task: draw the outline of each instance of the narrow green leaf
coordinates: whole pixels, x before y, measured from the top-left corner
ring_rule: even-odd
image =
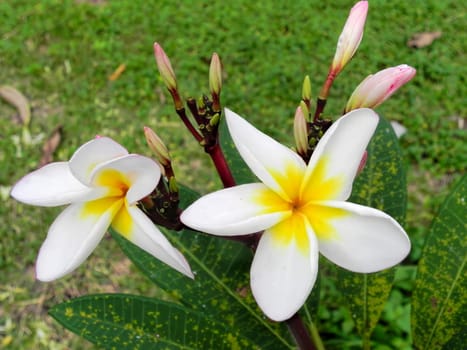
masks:
[[[198,233],[187,229],[177,232],[162,229],[165,234],[184,255],[189,262],[195,275],[194,281],[186,277],[155,259],[117,234],[113,234],[127,256],[157,285],[181,303],[191,309],[201,311],[226,325],[229,329],[237,330],[246,338],[263,349],[286,349],[294,346],[287,329],[283,324],[267,320],[252,298],[249,285],[249,271],[252,259],[252,251],[242,244],[217,237]],[[198,194],[181,187],[182,208],[186,206],[198,197]]]
[[[402,157],[397,138],[389,122],[381,117],[377,129],[367,149],[368,157],[364,170],[356,179],[350,201],[382,210],[396,219],[399,223],[403,222],[405,217],[407,196],[405,172],[402,166]],[[357,330],[366,343],[370,338],[371,334],[379,319],[390,292],[394,277],[394,269],[387,270],[371,274],[358,274],[339,268],[339,283],[349,306],[351,314],[356,324]]]
[[[450,349],[454,349],[459,347],[448,347],[446,343],[467,345],[466,329],[467,319],[467,281],[465,268],[467,259],[467,219],[466,215],[467,175],[464,176],[448,197],[442,206],[438,215],[434,220],[430,233],[427,239],[419,265],[412,300],[412,329],[414,346],[418,349]]]
[[[251,348],[251,344],[246,340],[234,335],[225,325],[210,318],[199,311],[193,311],[176,304],[139,296],[120,294],[100,294],[83,296],[54,306],[49,312],[56,320],[69,329],[99,346],[108,349],[126,349],[130,350],[145,349],[234,349]]]

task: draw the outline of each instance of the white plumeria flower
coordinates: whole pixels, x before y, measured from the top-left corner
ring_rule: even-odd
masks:
[[[36,264],[36,277],[43,281],[52,281],[69,273],[79,266],[92,252],[104,235],[109,226],[136,245],[171,267],[192,278],[194,278],[188,263],[180,252],[172,246],[159,230],[137,206],[137,201],[150,194],[159,182],[161,175],[159,165],[149,158],[134,154],[128,154],[127,150],[110,138],[100,137],[88,142],[80,147],[68,162],[57,162],[49,164],[23,177],[13,188],[11,194],[18,201],[32,205],[45,206],[56,206],[70,204],[55,220],[49,230],[47,238],[40,249]]]
[[[258,245],[251,268],[251,288],[257,303],[267,316],[273,320],[282,321],[292,317],[305,302],[315,282],[318,269],[318,252],[336,264],[354,272],[369,273],[385,269],[399,263],[410,251],[410,242],[405,232],[395,220],[379,210],[347,202],[361,159],[378,123],[378,117],[371,109],[361,109],[350,112],[332,125],[317,145],[308,165],[294,152],[261,132],[232,111],[225,111],[229,131],[240,154],[251,169],[262,182],[242,185],[225,189],[206,195],[195,202],[182,213],[181,219],[184,224],[198,230],[221,236],[245,235],[264,230]]]

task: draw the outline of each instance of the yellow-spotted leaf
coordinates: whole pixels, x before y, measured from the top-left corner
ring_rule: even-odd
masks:
[[[405,173],[402,164],[402,157],[397,138],[389,122],[381,117],[380,122],[368,147],[368,158],[363,172],[359,175],[354,183],[352,194],[350,201],[382,210],[402,224],[405,218],[407,195]],[[394,277],[394,268],[377,273],[367,274],[352,273],[339,267],[339,284],[356,325],[357,330],[364,342],[368,345],[371,334],[379,319],[390,292]]]
[[[233,332],[237,332],[253,344],[251,348],[272,349],[282,350],[294,348],[294,343],[289,334],[285,324],[269,321],[258,307],[252,296],[250,288],[249,272],[253,254],[245,245],[214,236],[198,233],[188,229],[177,232],[161,228],[165,235],[182,253],[188,261],[195,276],[194,280],[189,279],[178,272],[157,260],[117,234],[112,234],[125,253],[147,277],[179,303],[191,309],[201,312],[206,315],[225,325]],[[183,187],[181,187],[181,207],[186,207],[199,196],[195,193]]]
[[[416,349],[463,349],[467,343],[466,325],[467,321],[467,275],[466,271],[467,251],[467,175],[464,176],[448,197],[442,206],[438,215],[434,220],[430,233],[427,239],[419,265],[412,300],[412,330],[413,342]]]
[[[101,348],[125,350],[148,349],[236,349],[254,348],[251,343],[221,322],[211,318],[200,311],[195,311],[173,303],[140,296],[121,294],[101,294],[82,296],[54,306],[49,312],[57,321],[75,333],[87,339]]]

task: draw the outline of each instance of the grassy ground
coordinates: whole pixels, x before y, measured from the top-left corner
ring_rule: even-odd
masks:
[[[286,143],[292,144],[292,114],[298,101],[303,77],[310,74],[315,96],[324,79],[340,31],[353,1],[295,1],[291,2],[235,0],[229,3],[218,1],[150,1],[132,0],[110,1],[23,1],[0,1],[0,83],[14,86],[26,95],[32,107],[31,143],[24,143],[16,111],[6,103],[0,102],[0,183],[1,189],[0,224],[0,344],[10,349],[81,349],[91,346],[55,324],[46,314],[48,306],[74,296],[105,291],[119,291],[154,295],[155,290],[127,261],[111,239],[106,239],[87,262],[73,274],[51,284],[34,282],[33,264],[48,227],[59,210],[23,206],[8,198],[9,187],[23,175],[36,167],[41,156],[41,145],[56,126],[63,126],[62,141],[54,156],[56,160],[67,160],[77,147],[97,134],[113,137],[133,152],[148,154],[142,132],[143,124],[153,127],[168,144],[174,157],[179,180],[201,191],[208,191],[220,186],[202,152],[190,138],[172,111],[170,102],[157,73],[152,53],[152,42],[159,41],[171,58],[184,97],[198,97],[200,91],[207,92],[208,61],[213,51],[219,52],[225,68],[223,104],[249,118],[256,125]],[[338,116],[353,88],[367,75],[389,66],[406,63],[418,69],[417,77],[378,110],[381,114],[404,125],[409,131],[401,141],[407,159],[410,203],[406,226],[414,245],[407,269],[400,277],[401,284],[391,296],[392,309],[385,312],[385,320],[374,335],[380,344],[390,343],[393,348],[407,348],[407,295],[411,291],[402,284],[413,275],[411,267],[417,261],[431,220],[444,195],[466,167],[465,98],[466,94],[465,41],[465,8],[460,2],[431,0],[395,1],[372,0],[364,39],[356,57],[335,84],[326,112],[331,116]],[[325,299],[319,328],[332,339],[335,333],[341,334],[352,344],[352,322],[343,307]],[[414,33],[441,30],[442,36],[432,44],[420,49],[408,48],[405,43]],[[107,79],[121,63],[127,68],[115,82]],[[332,284],[324,288],[337,301]],[[329,347],[343,348],[329,340]]]

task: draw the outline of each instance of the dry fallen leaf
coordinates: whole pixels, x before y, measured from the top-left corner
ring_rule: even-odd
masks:
[[[437,32],[426,32],[418,33],[414,34],[411,38],[407,43],[408,46],[414,48],[420,48],[425,47],[431,45],[434,40],[440,37],[441,37],[442,33],[439,31],[435,31]]]
[[[117,68],[108,78],[108,80],[113,81],[117,80],[120,76],[125,70],[126,69],[126,65],[124,64],[120,64]]]
[[[4,85],[5,86],[0,86],[0,96],[6,101],[12,105],[17,109],[20,118],[24,126],[28,126],[30,122],[31,118],[31,112],[29,103],[27,99],[23,94],[13,87]]]
[[[42,155],[41,159],[39,163],[39,167],[41,167],[53,161],[53,154],[57,148],[60,143],[61,139],[62,130],[62,126],[57,126],[54,130],[49,138],[47,139],[42,148]]]

